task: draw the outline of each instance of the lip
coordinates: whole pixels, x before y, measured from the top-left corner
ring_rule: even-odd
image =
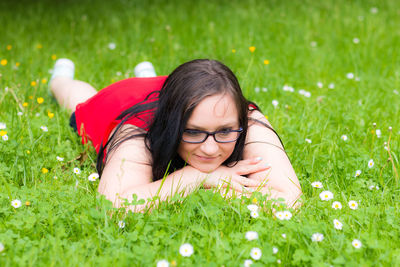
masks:
[[[216,159],[218,157],[205,157],[197,155],[195,156],[198,157],[200,160],[205,161],[211,161]]]

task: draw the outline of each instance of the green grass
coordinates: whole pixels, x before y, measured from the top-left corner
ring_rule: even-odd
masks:
[[[10,1],[0,1],[0,60],[6,59],[8,64],[0,65],[0,122],[6,123],[8,141],[0,140],[0,239],[5,248],[0,254],[0,266],[155,266],[158,260],[167,259],[172,266],[239,266],[250,257],[251,248],[260,247],[263,255],[253,266],[278,265],[277,260],[284,266],[400,266],[399,185],[392,164],[399,170],[400,96],[399,18],[400,6],[397,0],[377,1],[348,0],[304,1],[148,1]],[[112,82],[133,75],[133,66],[143,60],[152,60],[158,74],[166,75],[183,62],[196,58],[211,58],[224,61],[237,75],[247,98],[257,102],[281,136],[303,189],[303,207],[293,212],[291,220],[279,220],[271,214],[268,202],[258,218],[251,218],[247,206],[251,199],[226,200],[217,194],[200,191],[185,199],[176,196],[174,203],[162,205],[151,213],[135,214],[118,211],[96,193],[97,183],[88,182],[87,176],[94,171],[96,155],[93,148],[82,146],[77,135],[68,126],[68,114],[52,100],[42,79],[49,79],[54,61],[51,56],[72,58],[76,65],[76,78],[90,83],[100,90]],[[179,255],[179,246],[191,242],[195,253],[187,259]],[[335,196],[332,201],[320,201],[319,193],[323,190],[331,190]],[[260,239],[249,242],[245,239],[246,231],[257,231]],[[311,242],[311,235],[318,232],[324,235],[323,242]],[[343,222],[343,230],[336,230],[333,225],[333,218]],[[350,210],[347,203],[355,199],[359,205],[358,210]],[[330,208],[333,201],[340,201],[344,207],[340,210]],[[20,199],[23,205],[16,209],[11,206],[12,199]],[[362,241],[362,247],[358,250],[351,245],[354,238]],[[324,189],[312,188],[311,183],[318,180],[324,184]],[[383,146],[390,139],[391,160]],[[284,84],[294,87],[295,92],[282,91]],[[309,98],[298,93],[301,88],[310,92]],[[80,175],[73,174],[74,166],[83,170]],[[347,73],[353,73],[359,80],[346,78]],[[117,227],[120,220],[125,220],[125,229]],[[377,139],[375,129],[381,129],[382,137]],[[372,169],[366,165],[371,158],[375,163]],[[110,51],[108,43],[116,43],[116,49]],[[378,190],[369,190],[370,185],[380,186]],[[45,98],[42,104],[37,103],[38,96]],[[280,101],[276,108],[271,104],[272,100]],[[360,177],[355,177],[356,170],[362,170]],[[253,54],[249,50],[249,46],[257,47]],[[39,128],[44,125],[48,127],[48,133]],[[340,139],[343,134],[348,136],[347,142]],[[279,251],[274,255],[271,247],[277,247]],[[268,89],[257,93],[255,87]],[[64,157],[64,162],[57,161],[56,156]],[[378,13],[370,12],[373,7],[377,7]],[[327,88],[330,83],[334,83],[335,89]],[[48,111],[56,115],[49,119]],[[357,45],[352,38],[360,38]],[[256,196],[260,204],[263,197]],[[318,89],[317,82],[324,84]]]

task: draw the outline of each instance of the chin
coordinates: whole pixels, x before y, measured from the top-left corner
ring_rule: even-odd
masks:
[[[222,164],[195,164],[197,163],[191,164],[190,162],[190,165],[200,171],[205,173],[209,173],[214,171]]]

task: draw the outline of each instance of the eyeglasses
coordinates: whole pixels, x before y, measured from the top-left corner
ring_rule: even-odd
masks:
[[[202,143],[211,135],[212,135],[215,141],[219,143],[228,143],[236,141],[239,137],[244,128],[241,127],[237,130],[233,130],[229,129],[212,132],[190,129],[185,129],[182,136],[182,141],[189,143]]]

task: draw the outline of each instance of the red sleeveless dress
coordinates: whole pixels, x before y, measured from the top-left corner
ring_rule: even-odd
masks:
[[[120,121],[115,119],[121,112],[142,101],[152,92],[161,90],[163,84],[168,76],[159,76],[148,78],[130,78],[119,81],[103,89],[85,102],[77,105],[75,113],[78,133],[82,138],[82,143],[85,144],[90,140],[98,153],[101,143],[104,145],[107,141],[111,132]],[[133,118],[125,122],[142,128],[147,124],[138,118]]]

